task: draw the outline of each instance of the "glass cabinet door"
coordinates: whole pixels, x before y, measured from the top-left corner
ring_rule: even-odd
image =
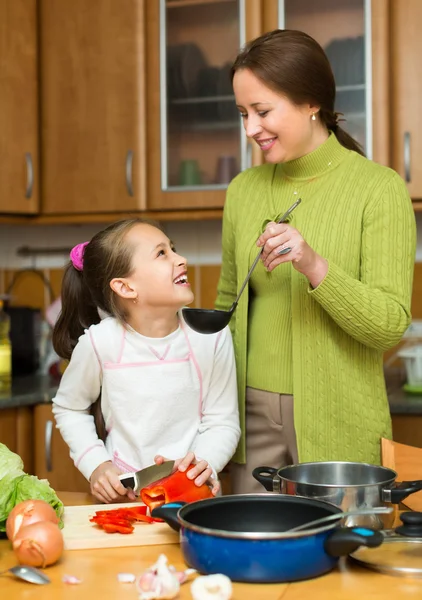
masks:
[[[279,28],[301,30],[315,38],[324,49],[330,61],[336,81],[336,96],[335,111],[342,113],[340,125],[361,144],[368,158],[372,158],[372,107],[371,36],[371,15],[370,0],[279,0]]]
[[[235,105],[230,76],[230,67],[244,41],[244,0],[160,0],[160,70],[161,186],[164,191],[198,190],[226,188],[231,179],[245,166],[246,154],[246,141],[242,131],[240,117]]]

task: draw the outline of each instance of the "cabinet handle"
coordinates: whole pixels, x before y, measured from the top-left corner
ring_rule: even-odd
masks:
[[[27,152],[26,154],[25,152],[25,157],[27,173],[27,183],[26,187],[25,196],[27,199],[31,198],[33,189],[34,179],[34,175],[32,157],[31,153]]]
[[[52,471],[52,464],[51,447],[52,443],[53,421],[51,420],[47,420],[45,426],[45,461],[47,473]]]
[[[128,194],[128,195],[133,197],[134,196],[132,179],[132,173],[133,157],[134,153],[132,150],[128,150],[126,160],[126,183]]]
[[[404,132],[404,162],[405,180],[407,183],[411,183],[411,170],[410,147],[410,132]]]

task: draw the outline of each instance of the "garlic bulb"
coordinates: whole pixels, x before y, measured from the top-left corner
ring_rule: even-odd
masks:
[[[167,557],[162,553],[155,564],[153,565],[139,577],[137,584],[140,600],[153,600],[157,599],[168,600],[175,598],[179,594],[180,586],[179,580],[174,571],[169,568]]]
[[[192,596],[194,600],[229,600],[232,596],[232,584],[230,579],[226,576],[222,574],[216,574],[212,575],[199,577],[192,582],[191,589]]]

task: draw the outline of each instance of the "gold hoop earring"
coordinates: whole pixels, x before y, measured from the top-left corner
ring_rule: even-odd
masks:
[[[315,121],[316,119],[315,113],[312,113],[311,120]]]

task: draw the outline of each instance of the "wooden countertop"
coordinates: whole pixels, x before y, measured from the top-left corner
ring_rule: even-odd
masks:
[[[137,575],[154,563],[161,553],[166,554],[170,563],[180,570],[186,568],[178,545],[168,545],[97,550],[67,551],[59,563],[46,570],[52,581],[50,585],[38,586],[19,581],[8,575],[0,577],[0,597],[10,600],[64,600],[91,600],[95,597],[105,600],[138,600],[138,595],[134,584],[122,584],[117,581],[117,573],[122,572],[133,573]],[[422,579],[408,579],[382,574],[356,566],[342,558],[337,569],[327,575],[311,580],[286,584],[233,584],[233,600],[354,600],[394,598],[407,599],[422,598]],[[0,541],[0,572],[17,563],[8,541]],[[89,495],[74,493],[58,493],[59,497],[68,505],[90,504],[93,500]],[[61,582],[64,574],[77,576],[83,582],[78,585],[71,585]],[[190,584],[186,583],[181,587],[180,600],[191,599]]]

